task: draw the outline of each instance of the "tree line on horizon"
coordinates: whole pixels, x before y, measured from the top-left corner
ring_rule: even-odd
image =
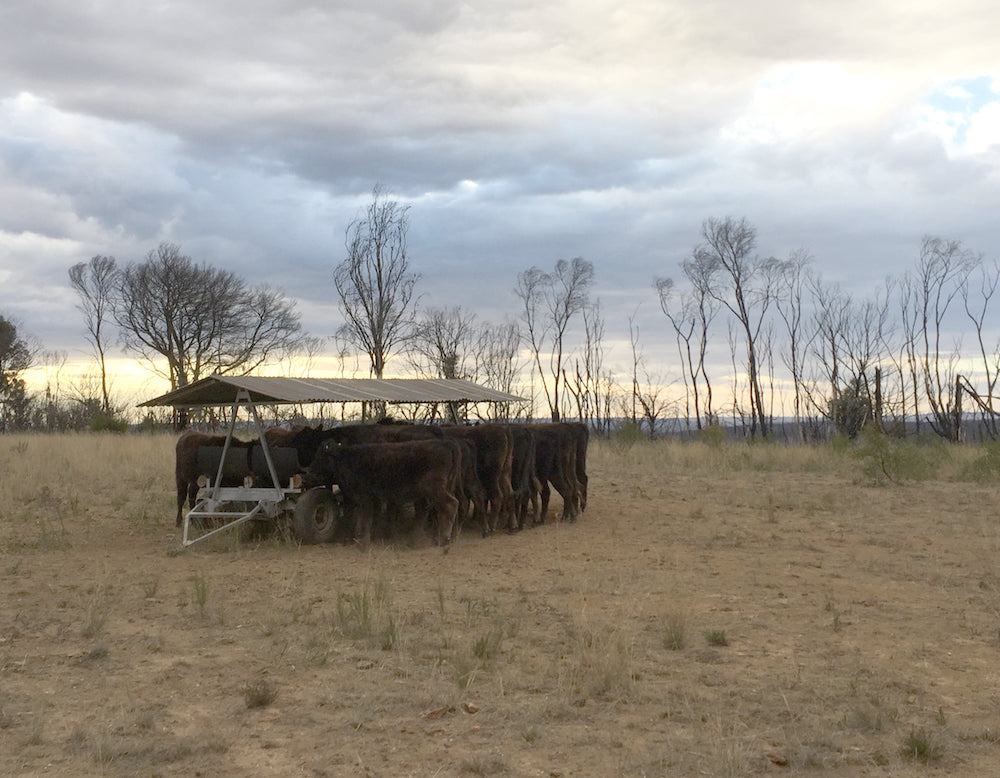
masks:
[[[1000,266],[965,248],[960,241],[924,236],[915,268],[859,299],[821,278],[808,252],[800,249],[783,260],[757,254],[757,231],[746,219],[710,218],[702,223],[699,243],[679,265],[679,276],[654,278],[650,286],[666,320],[662,336],[671,340],[678,356],[673,377],[646,362],[634,314],[629,318],[630,374],[616,374],[606,366],[605,321],[600,299],[593,296],[594,264],[580,257],[557,261],[550,271],[533,266],[517,274],[513,290],[517,311],[499,324],[481,321],[468,309],[419,307],[419,274],[413,269],[406,244],[410,210],[377,185],[367,208],[347,225],[344,257],[331,276],[342,321],[332,339],[345,372],[352,357],[367,360],[369,375],[382,378],[391,359],[416,377],[465,378],[508,393],[529,393],[532,401],[520,407],[492,405],[473,411],[482,418],[528,417],[537,402],[551,419],[579,418],[605,434],[623,419],[652,437],[670,416],[691,432],[724,424],[752,438],[773,436],[777,419],[790,417],[799,440],[815,439],[836,431],[853,438],[867,425],[898,434],[923,426],[949,441],[960,439],[963,415],[978,415],[989,437],[997,438],[996,384],[1000,371],[1000,342],[991,319]],[[176,389],[211,374],[247,374],[273,365],[308,365],[327,348],[327,340],[303,332],[294,300],[266,285],[253,287],[234,273],[196,262],[173,243],[162,243],[141,261],[124,264],[101,254],[68,269],[96,369],[62,389],[58,380],[32,395],[21,375],[41,359],[58,366],[67,356],[45,351],[10,320],[0,315],[0,430],[123,429],[130,420],[107,371],[107,354],[116,344]],[[708,368],[721,352],[731,368],[723,378]],[[954,335],[960,322],[974,346],[966,349]]]

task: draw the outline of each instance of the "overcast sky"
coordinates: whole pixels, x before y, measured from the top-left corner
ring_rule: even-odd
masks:
[[[281,288],[298,301],[305,328],[329,336],[340,324],[331,275],[344,253],[344,230],[380,183],[410,207],[410,255],[426,306],[461,305],[494,322],[515,310],[515,275],[533,264],[549,270],[558,259],[580,256],[593,261],[610,337],[627,338],[627,318],[638,306],[648,352],[667,330],[651,284],[656,276],[676,276],[706,217],[744,216],[757,228],[760,254],[780,257],[807,248],[825,277],[859,293],[913,266],[923,234],[962,239],[967,247],[995,259],[1000,240],[1000,5],[986,0],[851,0],[821,3],[786,0],[496,0],[232,1],[6,0],[0,6],[0,312],[49,347],[83,360],[88,350],[66,270],[98,253],[135,262],[162,241],[174,242],[193,258]]]

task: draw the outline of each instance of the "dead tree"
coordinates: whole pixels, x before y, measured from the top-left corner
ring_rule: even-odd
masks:
[[[534,266],[520,273],[514,290],[521,303],[521,315],[524,326],[524,334],[532,353],[553,422],[561,419],[561,402],[560,391],[562,386],[567,330],[572,319],[582,311],[588,300],[588,292],[593,280],[594,271],[593,264],[579,257],[569,260],[558,260],[552,273],[547,273]]]
[[[410,270],[407,250],[408,208],[389,198],[384,190],[378,186],[373,191],[372,200],[363,215],[351,221],[346,231],[347,257],[334,269],[334,282],[345,323],[337,330],[340,338],[369,357],[371,376],[382,379],[387,359],[411,337],[415,312],[415,288],[420,276]]]

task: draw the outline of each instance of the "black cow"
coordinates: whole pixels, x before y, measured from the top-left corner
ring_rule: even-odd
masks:
[[[575,474],[577,482],[577,504],[580,512],[585,511],[587,506],[587,494],[588,478],[586,470],[586,462],[590,431],[587,424],[580,422],[562,423],[569,431],[575,446]]]
[[[528,426],[518,424],[509,426],[512,442],[512,462],[511,479],[513,504],[512,508],[510,529],[523,529],[526,522],[529,504],[533,504],[531,525],[537,523],[537,501],[533,499],[536,491],[535,463],[536,457],[536,432]]]
[[[481,522],[483,535],[488,534],[489,530],[487,520],[486,501],[485,492],[477,471],[477,450],[475,442],[469,438],[457,437],[452,439],[459,444],[461,451],[461,462],[459,486],[455,496],[460,500],[459,521],[464,525],[468,520],[473,519]]]
[[[215,477],[218,464],[218,457],[214,457],[215,469],[206,464],[205,457],[199,457],[199,452],[204,448],[220,448],[225,444],[226,435],[202,433],[190,430],[185,432],[178,438],[175,449],[175,473],[177,493],[177,507],[176,526],[181,526],[184,501],[186,497],[190,508],[194,507],[199,487],[197,482],[200,475],[206,474]],[[247,451],[252,443],[233,438],[230,445],[232,450],[226,460],[237,463],[242,460],[243,466],[236,465],[239,471],[247,470]],[[235,483],[240,483],[241,475],[236,477]]]
[[[576,470],[576,442],[573,434],[566,425],[558,423],[528,425],[536,434],[535,472],[540,490],[541,503],[540,521],[545,522],[551,493],[550,486],[554,487],[563,499],[562,520],[575,520],[578,506]]]
[[[426,425],[406,424],[365,423],[365,424],[344,425],[328,429],[304,427],[283,444],[297,449],[299,462],[306,468],[310,465],[319,447],[326,441],[332,441],[344,445],[371,444],[381,442],[401,442],[442,438],[440,429]]]
[[[365,546],[370,542],[373,520],[385,509],[399,511],[405,504],[412,504],[418,520],[425,517],[431,522],[436,542],[441,545],[449,544],[457,531],[458,500],[455,496],[461,462],[461,450],[455,441],[441,439],[349,445],[342,445],[332,440],[324,441],[303,476],[304,486],[338,485],[346,508],[355,520],[355,537]]]
[[[488,516],[484,516],[483,525],[484,533],[495,531],[500,523],[501,517],[507,518],[512,508],[512,495],[511,478],[512,456],[510,432],[506,426],[498,424],[483,424],[481,425],[446,425],[441,428],[445,435],[456,439],[463,438],[470,440],[475,444],[477,473],[489,505]]]

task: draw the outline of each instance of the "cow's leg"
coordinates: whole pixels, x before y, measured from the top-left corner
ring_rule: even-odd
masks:
[[[565,451],[563,463],[563,473],[566,492],[559,491],[564,497],[563,518],[574,522],[579,511],[579,497],[580,491],[576,473],[576,455],[575,446]]]
[[[489,505],[489,532],[495,532],[500,522],[500,518],[503,508],[503,493],[500,484],[499,478],[490,480],[488,499]]]
[[[568,520],[573,521],[576,515],[575,508],[575,497],[576,491],[573,487],[572,481],[560,473],[554,473],[552,477],[552,484],[563,500],[563,507],[561,517],[562,521]]]
[[[473,506],[473,517],[479,519],[482,525],[483,535],[488,534],[488,529],[486,525],[486,519],[485,500],[483,491],[481,485],[477,482],[476,487],[473,492],[472,502]]]
[[[450,494],[445,493],[437,502],[436,518],[437,522],[437,539],[438,545],[445,546],[449,544],[455,533],[454,528],[457,524],[458,500]]]
[[[185,499],[187,495],[187,482],[178,478],[177,483],[177,505],[176,526],[180,527],[182,523],[182,515]]]
[[[540,491],[541,499],[540,511],[542,524],[546,520],[547,516],[548,507],[551,495],[551,491],[548,479],[543,477],[540,481],[541,487]]]
[[[579,491],[578,493],[579,497],[579,508],[581,513],[586,510],[587,504],[587,488],[588,476],[584,473],[578,473]]]
[[[540,515],[539,508],[539,496],[542,488],[537,476],[532,475],[527,498],[531,506],[532,525],[537,525],[543,521]]]
[[[356,500],[353,505],[355,516],[355,541],[365,550],[369,548],[371,541],[372,521],[372,517],[375,506],[373,501],[366,500]]]

